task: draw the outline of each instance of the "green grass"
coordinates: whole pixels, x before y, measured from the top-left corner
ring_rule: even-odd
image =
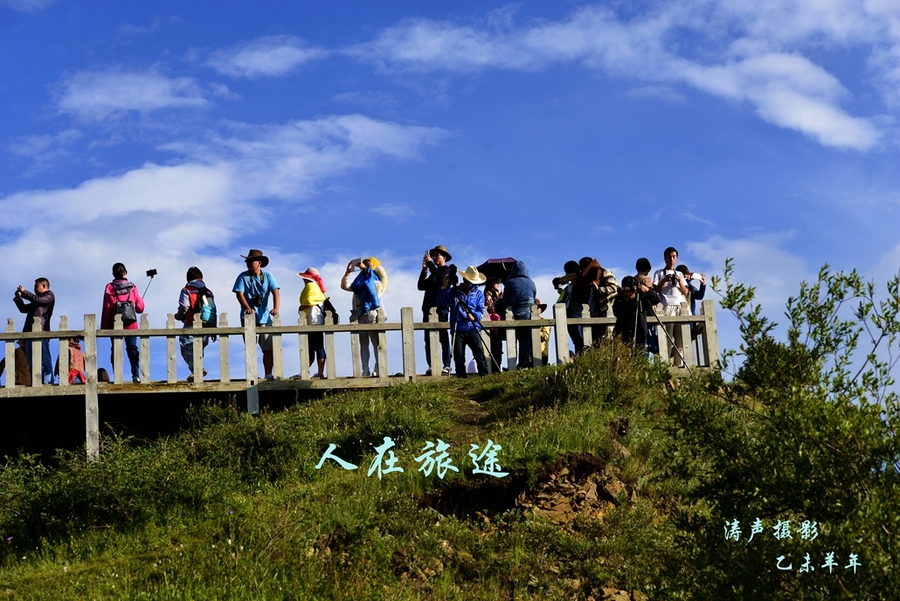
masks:
[[[589,354],[574,365],[500,374],[492,377],[333,395],[260,416],[244,415],[232,406],[204,406],[189,415],[190,427],[175,437],[136,447],[131,440],[104,439],[101,462],[89,464],[78,454],[62,453],[50,468],[24,456],[7,463],[0,472],[0,592],[14,599],[408,599],[586,598],[608,585],[638,590],[648,585],[648,574],[632,556],[640,550],[664,545],[653,535],[655,517],[643,450],[623,459],[616,452],[616,420],[629,420],[630,431],[621,442],[648,436],[645,416],[661,397],[663,372],[617,348]],[[603,520],[581,518],[563,527],[516,508],[513,500],[540,480],[542,467],[568,453],[586,453],[609,461],[639,496],[612,509]],[[445,440],[458,473],[424,477],[415,461],[426,441]],[[502,446],[497,459],[509,476],[501,479],[472,474],[468,447],[491,440]],[[404,472],[368,477],[366,473],[384,436],[390,436]],[[330,443],[337,444],[336,454],[360,467],[350,472],[329,461],[318,471],[314,466]]]

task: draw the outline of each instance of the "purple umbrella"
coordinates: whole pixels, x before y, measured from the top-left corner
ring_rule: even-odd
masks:
[[[516,259],[509,257],[504,258],[493,258],[486,261],[477,267],[479,271],[488,278],[495,277],[503,281],[506,279],[512,265],[516,263]]]

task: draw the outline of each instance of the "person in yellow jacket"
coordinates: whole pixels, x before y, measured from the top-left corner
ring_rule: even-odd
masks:
[[[297,274],[304,280],[305,285],[300,295],[300,303],[299,312],[305,312],[307,316],[307,324],[312,325],[324,325],[324,313],[322,305],[327,298],[325,294],[325,285],[315,267],[309,267],[305,271]],[[326,355],[324,341],[324,332],[311,333],[306,337],[309,351],[310,363],[317,362],[317,373],[312,378],[325,379],[325,365]]]

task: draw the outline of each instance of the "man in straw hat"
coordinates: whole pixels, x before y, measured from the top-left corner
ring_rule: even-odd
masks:
[[[439,300],[450,308],[449,320],[454,342],[453,349],[454,362],[457,377],[466,378],[465,346],[471,348],[477,367],[478,375],[487,375],[487,365],[485,359],[482,339],[480,333],[482,329],[480,321],[485,311],[485,297],[478,285],[485,283],[486,279],[475,266],[470,266],[458,274],[462,276],[462,282],[458,285],[451,285],[449,273],[445,276],[439,296]]]
[[[280,293],[278,284],[272,274],[262,270],[268,265],[269,260],[261,250],[251,249],[246,256],[240,255],[245,261],[247,269],[238,276],[233,287],[233,291],[242,309],[241,316],[242,326],[246,316],[254,315],[257,328],[268,326],[272,325],[272,316],[277,316],[280,309]],[[270,334],[259,332],[258,337],[258,342],[262,350],[265,379],[270,380],[275,379],[272,373],[273,367],[272,338]],[[269,310],[268,305],[270,294],[273,299],[273,308]]]
[[[423,315],[423,321],[427,321],[431,308],[437,308],[438,321],[448,322],[449,306],[439,306],[438,295],[442,287],[445,276],[451,271],[448,262],[453,258],[444,245],[438,245],[427,252],[423,258],[421,271],[417,284],[417,289],[424,292],[422,305]],[[447,376],[450,372],[450,340],[447,330],[443,329],[438,331],[441,346],[442,374]],[[429,376],[432,368],[429,333],[425,331],[425,352]]]

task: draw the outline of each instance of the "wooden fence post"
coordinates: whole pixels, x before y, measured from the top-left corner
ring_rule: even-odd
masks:
[[[59,386],[69,386],[68,378],[69,364],[69,351],[68,338],[59,338],[59,350],[57,363],[59,374]],[[62,333],[69,330],[68,319],[64,314],[60,319],[59,331]]]
[[[177,382],[177,357],[178,353],[177,348],[178,347],[177,332],[175,324],[174,314],[168,313],[166,327],[169,332],[166,337],[167,351],[166,355],[167,357],[167,383],[172,384]]]
[[[431,375],[435,376],[442,375],[442,349],[440,343],[440,330],[435,329],[433,330],[426,330],[426,335],[429,342],[429,362],[431,369]],[[431,307],[428,312],[427,319],[428,323],[438,322],[437,307]]]
[[[414,328],[413,326],[414,318],[413,309],[410,307],[401,307],[401,329],[403,368],[404,378],[409,381],[413,381],[416,375],[415,360]]]
[[[113,363],[112,367],[114,374],[113,382],[117,384],[123,383],[123,339],[121,335],[123,328],[122,318],[120,314],[114,314],[113,329],[120,334],[112,338],[112,355]]]
[[[140,374],[141,383],[148,384],[151,382],[150,367],[150,341],[149,337],[143,336],[139,338]],[[149,315],[145,313],[140,316],[139,330],[149,330]]]
[[[563,364],[568,363],[569,359],[568,348],[568,342],[567,319],[565,307],[564,303],[557,303],[553,305],[554,321],[554,327],[556,346],[557,364]]]
[[[87,380],[85,387],[85,417],[86,439],[86,455],[89,462],[97,461],[99,457],[99,409],[97,376],[98,366],[98,355],[96,329],[96,314],[84,314],[84,343],[85,369]]]
[[[245,379],[248,386],[256,386],[258,379],[257,340],[257,336],[255,318],[254,314],[244,315],[244,331],[245,361]]]
[[[219,350],[220,372],[220,382],[225,383],[230,382],[230,378],[229,335],[221,335],[219,338]],[[221,313],[219,317],[219,327],[224,328],[228,327],[227,313]]]
[[[5,388],[15,388],[16,384],[15,379],[17,371],[16,366],[15,342],[12,340],[6,340],[5,345],[6,377]],[[15,333],[15,324],[14,319],[8,318],[7,320],[6,333]]]
[[[715,312],[715,301],[711,300],[703,300],[701,306],[701,314],[705,317],[703,334],[704,348],[704,353],[708,359],[709,367],[716,368],[720,360],[719,355],[719,348],[717,336],[717,326]]]
[[[308,336],[306,332],[300,332],[299,338],[300,380],[308,380],[310,377],[309,370],[310,362]],[[308,325],[308,314],[304,311],[300,311],[298,319],[298,325],[303,326]],[[325,323],[329,323],[328,319],[332,312],[325,312],[326,316]],[[333,374],[328,371],[328,375],[333,378]]]
[[[505,328],[506,336],[507,350],[506,354],[507,360],[507,369],[510,371],[516,370],[518,361],[518,351],[516,343],[516,337],[517,329],[513,327]]]
[[[532,365],[537,368],[543,364],[542,357],[540,326],[529,328],[529,335],[531,336],[532,346]],[[536,305],[532,305],[530,319],[533,320],[539,320],[541,319],[539,307]]]
[[[28,341],[31,349],[31,383],[32,387],[38,387],[42,386],[42,340],[36,338]],[[31,329],[32,332],[38,332],[42,331],[41,317],[34,317]]]
[[[282,336],[280,333],[270,334],[272,343],[273,365],[273,374],[276,379],[284,379],[283,359]],[[282,326],[280,313],[276,315],[272,316],[272,327],[277,327]]]
[[[351,361],[352,373],[354,378],[358,378],[362,377],[361,357],[361,349],[360,332],[350,331]],[[359,311],[356,311],[357,319],[348,321],[351,324],[359,324],[358,319]],[[326,357],[329,358],[332,354],[326,346]],[[328,374],[332,375],[330,362],[328,368]],[[328,323],[327,318],[325,323]]]
[[[204,353],[202,329],[203,324],[198,311],[194,316],[192,327],[193,342],[192,347],[192,359],[193,363],[192,380],[195,384],[199,384],[203,382],[204,377],[203,358]]]
[[[389,375],[389,370],[387,358],[387,346],[386,331],[380,330],[376,332],[375,339],[377,343],[375,350],[375,369],[379,378],[387,378]],[[377,314],[376,323],[381,324],[386,323],[386,317],[382,307],[378,307]]]

